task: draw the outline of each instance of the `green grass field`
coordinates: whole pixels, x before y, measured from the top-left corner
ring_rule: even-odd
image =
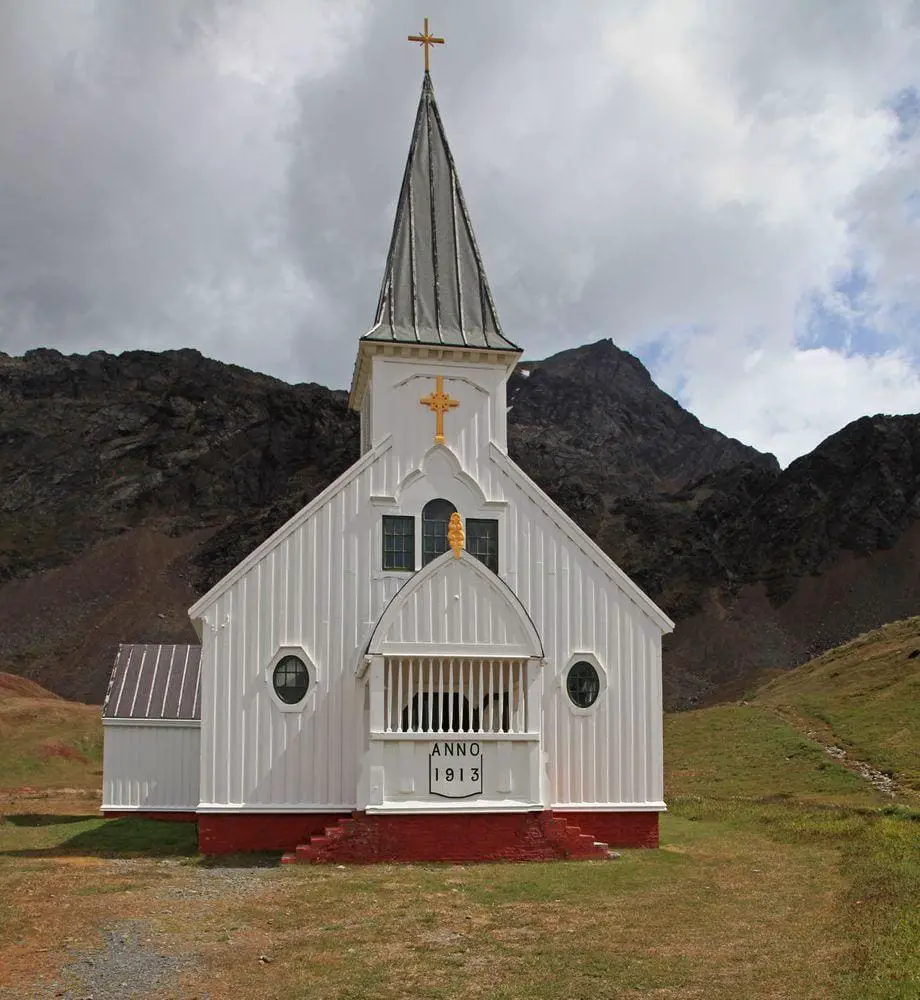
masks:
[[[7,674],[0,674],[0,790],[28,786],[36,789],[55,788],[94,788],[101,784],[102,750],[102,728],[99,708],[70,702],[54,697],[35,684]]]
[[[801,803],[882,804],[885,800],[867,788],[866,782],[831,759],[817,742],[806,737],[768,708],[755,704],[725,705],[666,716],[665,725],[665,746],[668,800],[696,795],[718,799],[751,798],[756,799],[791,798]]]
[[[789,673],[775,678],[756,693],[755,703],[777,710],[808,728],[831,737],[836,744],[882,771],[895,775],[908,792],[920,793],[920,616],[884,626],[828,653]]]
[[[893,624],[767,683],[745,701],[666,717],[667,802],[659,851],[624,851],[616,861],[517,865],[325,867],[265,865],[265,859],[241,858],[215,865],[195,857],[194,826],[131,819],[103,820],[94,815],[99,764],[98,711],[56,702],[55,712],[0,694],[0,734],[16,733],[0,747],[0,893],[0,985],[23,997],[66,970],[70,953],[103,954],[101,933],[121,920],[139,921],[158,953],[186,956],[186,965],[167,986],[144,985],[140,996],[312,998],[578,998],[835,998],[839,1000],[916,1000],[920,995],[920,838],[916,755],[920,662],[920,618]],[[824,751],[830,743],[896,777],[899,793],[888,798]],[[74,747],[82,757],[46,751],[49,745]]]

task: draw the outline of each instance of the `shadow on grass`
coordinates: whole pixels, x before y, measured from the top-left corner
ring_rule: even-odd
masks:
[[[4,823],[26,830],[30,828],[43,828],[36,838],[40,837],[42,846],[28,846],[28,835],[18,838],[27,842],[24,846],[0,851],[0,857],[15,857],[48,858],[68,856],[127,857],[160,856],[193,857],[197,855],[197,832],[195,824],[179,822],[175,823],[138,818],[103,819],[97,816],[52,816],[40,814],[5,815]],[[59,840],[49,845],[48,840],[54,827],[62,827]],[[68,827],[77,824],[83,824],[85,828],[72,834]]]
[[[9,824],[20,827],[48,827],[76,823],[84,823],[89,820],[97,817],[85,815],[62,815],[46,813],[35,814],[8,815],[2,818]]]

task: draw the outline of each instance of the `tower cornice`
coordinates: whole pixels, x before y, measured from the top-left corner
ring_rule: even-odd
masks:
[[[352,380],[349,398],[349,408],[360,412],[370,380],[373,357],[380,357],[431,363],[495,365],[504,368],[510,373],[523,355],[519,349],[496,349],[437,344],[427,344],[372,341],[363,338],[360,343]]]

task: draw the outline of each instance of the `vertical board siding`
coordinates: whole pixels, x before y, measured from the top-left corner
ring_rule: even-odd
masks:
[[[394,489],[389,473],[397,467],[387,451],[265,555],[217,599],[205,615],[204,644],[207,651],[204,684],[207,722],[202,731],[202,807],[258,807],[351,805],[355,800],[359,761],[353,730],[362,722],[355,671],[360,643],[403,581],[374,575],[373,511],[368,502],[372,493]],[[267,667],[280,646],[302,646],[316,670],[316,683],[301,712],[280,712],[273,698]]]
[[[552,516],[552,505],[539,506],[503,468],[503,494],[509,502],[508,582],[522,600],[542,638],[547,661],[543,690],[543,738],[548,760],[551,805],[659,803],[662,797],[660,629],[593,557],[572,542]],[[604,669],[607,684],[593,712],[573,712],[565,689],[564,672],[577,653],[594,654]]]
[[[378,445],[383,433],[398,427],[398,436],[251,566],[205,610],[202,664],[201,797],[203,806],[252,808],[354,806],[365,739],[355,735],[364,725],[364,689],[354,670],[377,621],[409,577],[379,571],[380,511],[370,498],[398,498],[403,481],[425,467],[432,455],[433,416],[418,407],[420,366],[390,362],[379,369],[375,358],[373,395],[369,404]],[[447,438],[460,469],[478,483],[487,501],[499,503],[500,575],[526,608],[541,638],[546,658],[542,678],[542,740],[549,764],[550,804],[626,804],[661,801],[661,664],[659,627],[591,553],[572,540],[548,498],[538,501],[522,475],[493,458],[489,436],[503,422],[496,393],[500,376],[472,368],[450,368],[449,392],[462,403],[444,418]],[[477,645],[511,649],[519,640],[519,627],[483,582],[460,573],[435,576],[404,603],[391,623],[388,639],[391,643]],[[273,699],[267,666],[281,645],[302,646],[315,668],[316,683],[301,711],[281,712]],[[595,655],[604,668],[606,685],[594,712],[573,713],[563,683],[563,672],[577,652]],[[471,495],[458,479],[458,496]]]
[[[104,774],[102,809],[194,811],[199,803],[200,730],[197,725],[118,725],[104,726],[103,770]]]

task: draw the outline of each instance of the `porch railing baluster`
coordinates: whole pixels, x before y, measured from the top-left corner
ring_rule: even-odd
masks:
[[[397,732],[405,732],[407,727],[404,725],[403,706],[403,680],[404,660],[401,658],[397,660],[397,710],[398,714],[397,719]]]
[[[385,658],[383,666],[384,680],[382,695],[383,699],[383,726],[384,732],[390,732],[389,705],[389,693],[390,689],[389,676],[390,663],[389,658]]]

